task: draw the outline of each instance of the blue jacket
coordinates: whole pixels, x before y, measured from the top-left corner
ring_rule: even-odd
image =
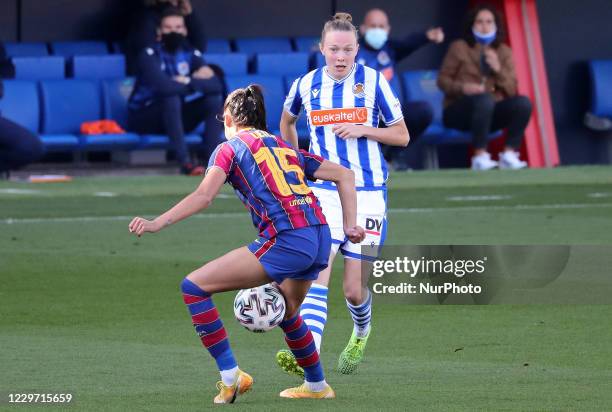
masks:
[[[400,61],[411,54],[418,49],[427,44],[429,40],[424,32],[416,32],[409,35],[402,40],[389,39],[381,49],[377,50],[370,47],[364,39],[360,39],[360,45],[356,60],[360,64],[365,65],[383,73],[389,81],[394,75],[394,66]]]
[[[138,70],[136,83],[128,104],[129,109],[137,110],[150,105],[158,98],[174,95],[186,96],[198,90],[199,79],[192,79],[188,85],[173,80],[173,76],[189,76],[205,64],[201,53],[196,49],[190,46],[181,48],[174,54],[167,52],[159,42],[154,45],[143,50],[138,57]]]

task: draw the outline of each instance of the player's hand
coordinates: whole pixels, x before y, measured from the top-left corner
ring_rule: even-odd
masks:
[[[185,76],[182,76],[178,75],[180,76],[175,76],[174,75],[173,80],[186,85],[190,83],[191,79],[189,77]]]
[[[492,72],[498,73],[501,69],[501,64],[497,52],[493,49],[489,47],[487,47],[484,52],[485,56],[485,59],[487,63],[491,68]]]
[[[212,78],[215,74],[213,70],[212,70],[210,66],[203,66],[200,68],[192,74],[193,77],[199,79],[204,79],[204,80]]]
[[[485,93],[485,87],[483,84],[473,83],[467,83],[463,84],[462,89],[464,95],[472,95]]]
[[[187,16],[191,14],[193,10],[192,8],[191,1],[189,0],[182,0],[178,2],[179,6],[178,7],[183,16]]]
[[[443,42],[445,37],[443,29],[440,27],[436,27],[430,29],[426,31],[426,35],[429,41],[434,43],[439,44]]]
[[[332,130],[334,134],[343,139],[356,138],[364,137],[363,126],[359,125],[344,123],[342,124],[337,124],[333,126]]]
[[[365,239],[365,231],[362,227],[358,226],[348,228],[344,228],[344,232],[350,242],[355,244],[360,243]]]
[[[143,233],[148,232],[153,233],[157,232],[162,228],[154,221],[150,221],[146,219],[139,217],[135,217],[129,225],[129,232],[136,234],[139,238]]]

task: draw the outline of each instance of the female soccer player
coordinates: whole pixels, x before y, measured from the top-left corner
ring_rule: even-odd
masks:
[[[267,133],[264,102],[260,89],[252,85],[244,89],[238,89],[230,94],[225,101],[223,119],[227,141],[219,145],[210,159],[206,175],[197,189],[168,211],[151,221],[136,216],[129,225],[129,230],[139,236],[146,232],[153,233],[190,216],[208,207],[226,181],[232,185],[240,198],[250,210],[254,225],[259,229],[259,237],[250,245],[236,249],[190,273],[181,284],[184,301],[190,311],[195,328],[204,345],[217,362],[222,381],[216,384],[220,392],[214,399],[214,403],[233,403],[237,395],[247,391],[252,387],[253,378],[239,369],[229,344],[225,329],[211,297],[214,293],[254,287],[274,281],[278,283],[286,301],[286,315],[281,325],[287,343],[305,373],[305,382],[301,386],[284,390],[279,396],[290,398],[333,398],[336,394],[325,381],[323,372],[312,336],[298,312],[312,281],[327,264],[331,241],[330,232],[316,197],[305,183],[304,178],[330,180],[337,185],[344,212],[345,235],[353,242],[361,242],[365,236],[364,229],[356,225],[356,193],[354,189],[354,173],[318,156],[295,150],[281,139]]]
[[[403,119],[400,103],[383,75],[373,69],[355,63],[358,46],[358,34],[348,13],[336,13],[332,20],[326,22],[322,31],[320,49],[325,58],[326,66],[312,71],[294,81],[285,103],[280,125],[281,135],[295,146],[298,140],[295,124],[302,108],[306,113],[310,130],[311,152],[354,171],[356,178],[357,200],[357,223],[366,228],[366,239],[360,244],[350,244],[343,232],[342,213],[338,188],[329,182],[312,183],[313,189],[320,201],[331,230],[333,245],[328,266],[313,284],[301,308],[301,314],[312,332],[319,351],[324,326],[327,318],[327,287],[334,257],[339,249],[344,256],[344,291],[346,302],[354,323],[353,333],[348,344],[339,357],[338,368],[341,373],[352,373],[361,361],[370,332],[371,296],[361,275],[361,262],[376,259],[378,247],[384,243],[386,231],[386,191],[387,169],[380,145],[407,146],[410,136]],[[290,352],[281,350],[277,355],[277,361],[285,371],[302,375],[302,371]],[[384,122],[387,128],[378,128],[379,116]]]

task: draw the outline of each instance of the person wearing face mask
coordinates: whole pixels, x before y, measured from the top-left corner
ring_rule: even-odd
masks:
[[[359,43],[360,47],[357,56],[357,62],[380,71],[390,83],[395,75],[395,65],[418,49],[430,43],[439,44],[444,41],[444,31],[439,27],[432,28],[424,32],[415,32],[402,39],[390,39],[389,35],[391,28],[387,14],[383,10],[375,8],[368,11],[360,28],[361,37]],[[429,103],[424,101],[414,101],[403,104],[402,109],[406,125],[413,140],[417,138],[428,128],[433,119],[433,109]],[[406,148],[387,146],[385,150],[385,156],[393,163],[395,170],[405,170],[409,168],[406,158]]]
[[[193,8],[190,0],[142,0],[134,6],[128,34],[124,46],[127,61],[128,73],[133,74],[136,70],[136,65],[139,53],[146,47],[149,47],[155,43],[157,39],[157,29],[159,21],[165,11],[171,9],[178,10],[184,17],[188,40],[192,46],[204,53],[206,50],[206,37],[204,28],[199,17]]]
[[[223,86],[218,74],[211,67],[206,65],[199,50],[191,46],[187,38],[187,31],[182,14],[177,9],[168,9],[162,16],[158,30],[158,41],[140,53],[138,60],[138,73],[136,83],[128,104],[128,128],[132,131],[143,134],[167,134],[173,143],[177,160],[181,168],[181,173],[189,175],[200,175],[204,170],[202,166],[197,166],[191,161],[184,138],[184,133],[194,130],[203,120],[206,124],[202,146],[198,148],[198,156],[205,162],[222,138],[222,126],[215,118],[221,111]],[[186,102],[185,97],[199,91],[204,95]]]
[[[520,169],[526,167],[527,163],[519,158],[519,149],[522,143],[523,136],[531,115],[532,107],[528,97],[517,95],[517,81],[511,49],[504,43],[505,35],[502,23],[496,10],[489,6],[480,6],[470,11],[466,20],[463,38],[455,41],[451,44],[442,64],[438,78],[438,85],[445,94],[443,120],[446,127],[472,132],[474,155],[471,160],[472,170],[486,170],[498,167],[506,169]],[[507,136],[504,149],[499,158],[499,162],[492,160],[487,150],[487,135],[491,132],[507,127]]]

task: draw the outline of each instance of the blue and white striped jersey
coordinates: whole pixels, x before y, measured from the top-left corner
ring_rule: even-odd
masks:
[[[386,183],[388,172],[379,142],[364,138],[342,140],[332,132],[333,125],[341,123],[363,124],[374,127],[378,127],[380,117],[387,126],[395,124],[403,119],[401,104],[385,78],[377,70],[355,63],[350,73],[342,80],[335,80],[328,73],[326,68],[320,68],[312,71],[294,81],[284,104],[284,109],[296,118],[304,107],[311,136],[310,151],[327,159],[351,169],[355,172],[356,188],[374,188],[381,187]],[[325,182],[324,186],[332,184]]]

